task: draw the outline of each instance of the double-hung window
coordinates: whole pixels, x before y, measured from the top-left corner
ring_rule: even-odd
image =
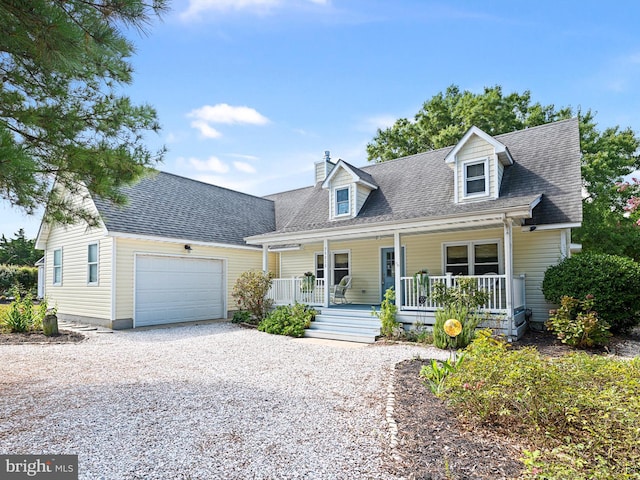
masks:
[[[63,259],[62,252],[62,248],[54,249],[53,256],[53,285],[62,285],[62,268],[63,264],[62,263]]]
[[[464,163],[464,180],[465,196],[476,196],[485,195],[487,192],[487,175],[488,163],[485,159],[477,162]]]
[[[339,283],[342,278],[350,274],[350,255],[348,251],[342,251],[340,252],[332,252],[332,260],[330,279],[330,284],[335,285]],[[316,278],[324,278],[325,267],[324,256],[322,253],[316,253],[316,266],[315,270],[316,274]]]
[[[347,215],[350,213],[350,209],[349,188],[346,187],[335,190],[336,202],[336,216]]]
[[[90,285],[98,285],[98,266],[99,262],[98,249],[98,243],[88,244],[87,255],[87,283]]]
[[[482,275],[490,273],[500,274],[499,245],[497,241],[483,241],[481,242],[470,242],[459,244],[448,244],[444,246],[445,266],[445,272],[455,275]]]

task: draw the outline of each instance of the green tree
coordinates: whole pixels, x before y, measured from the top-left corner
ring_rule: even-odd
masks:
[[[22,266],[33,266],[38,259],[42,256],[43,252],[35,249],[35,239],[26,239],[24,230],[22,228],[15,234],[13,239],[7,239],[4,234],[0,238],[0,264],[8,264]]]
[[[125,201],[118,188],[135,180],[162,157],[163,151],[152,152],[143,145],[145,132],[159,130],[155,109],[148,105],[135,106],[127,96],[121,95],[121,87],[132,82],[132,67],[128,60],[134,52],[133,44],[125,37],[122,29],[132,27],[142,32],[153,17],[166,10],[166,0],[61,0],[0,0],[0,79],[0,197],[31,214],[38,206],[47,205],[48,220],[66,223],[82,218],[94,224],[96,218],[64,198],[63,192],[77,192],[83,185],[93,194],[120,204]],[[51,189],[53,181],[61,188]]]
[[[556,109],[554,105],[532,104],[530,91],[504,95],[500,86],[486,87],[483,93],[461,92],[457,86],[453,85],[426,101],[413,120],[401,118],[392,126],[384,130],[379,129],[367,149],[369,161],[380,162],[403,156],[454,145],[473,124],[491,135],[501,134],[572,117],[577,115],[579,119],[582,156],[582,176],[586,194],[583,204],[583,227],[575,231],[574,239],[582,243],[584,250],[629,256],[640,260],[640,232],[638,204],[640,189],[638,182],[623,182],[623,178],[640,168],[640,138],[629,128],[621,130],[618,126],[599,131],[590,110],[584,112],[567,107]]]
[[[394,125],[384,130],[379,129],[372,142],[367,145],[367,153],[370,161],[384,161],[453,145],[474,125],[491,135],[514,131],[571,117],[572,109],[564,108],[557,111],[553,105],[544,106],[539,103],[532,104],[530,91],[521,94],[515,93],[504,95],[500,86],[485,87],[483,94],[475,94],[469,91],[461,92],[458,86],[452,85],[444,93],[440,92],[424,103],[422,108],[415,116],[413,121],[404,118],[398,119]]]

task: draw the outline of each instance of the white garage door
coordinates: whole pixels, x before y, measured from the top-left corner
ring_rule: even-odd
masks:
[[[179,257],[140,255],[136,257],[135,298],[135,327],[220,318],[224,317],[224,275],[222,260],[196,259]]]

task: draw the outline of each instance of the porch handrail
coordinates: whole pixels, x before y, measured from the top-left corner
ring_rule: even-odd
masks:
[[[488,296],[488,300],[482,308],[484,311],[506,313],[507,304],[506,299],[506,286],[507,276],[495,274],[458,276],[450,275],[429,276],[429,281],[427,286],[416,285],[413,277],[401,277],[403,288],[403,300],[401,308],[408,310],[422,310],[433,311],[444,306],[433,301],[432,296],[433,287],[437,284],[444,284],[449,288],[455,286],[459,278],[470,278],[475,279],[478,289],[485,291]],[[524,276],[516,282],[514,277],[514,292],[519,292],[515,306],[524,305]]]
[[[324,288],[325,282],[324,278],[316,278],[314,283],[311,289],[308,288],[307,284],[302,277],[293,277],[289,278],[283,278],[273,279],[271,286],[267,294],[267,298],[273,300],[274,305],[292,305],[297,302],[315,306],[321,306],[324,302]]]

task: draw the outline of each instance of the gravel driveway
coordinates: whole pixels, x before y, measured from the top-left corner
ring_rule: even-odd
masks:
[[[393,366],[401,360],[416,357],[442,357],[443,353],[430,348],[404,345],[375,345],[357,348],[334,342],[320,344],[304,339],[274,336],[224,323],[220,323],[107,334],[91,333],[86,341],[78,344],[36,345],[8,345],[0,347],[0,454],[79,454],[80,479],[192,479],[245,478],[276,479],[303,478],[308,479],[393,478],[384,470],[389,434],[385,419],[386,389]]]

